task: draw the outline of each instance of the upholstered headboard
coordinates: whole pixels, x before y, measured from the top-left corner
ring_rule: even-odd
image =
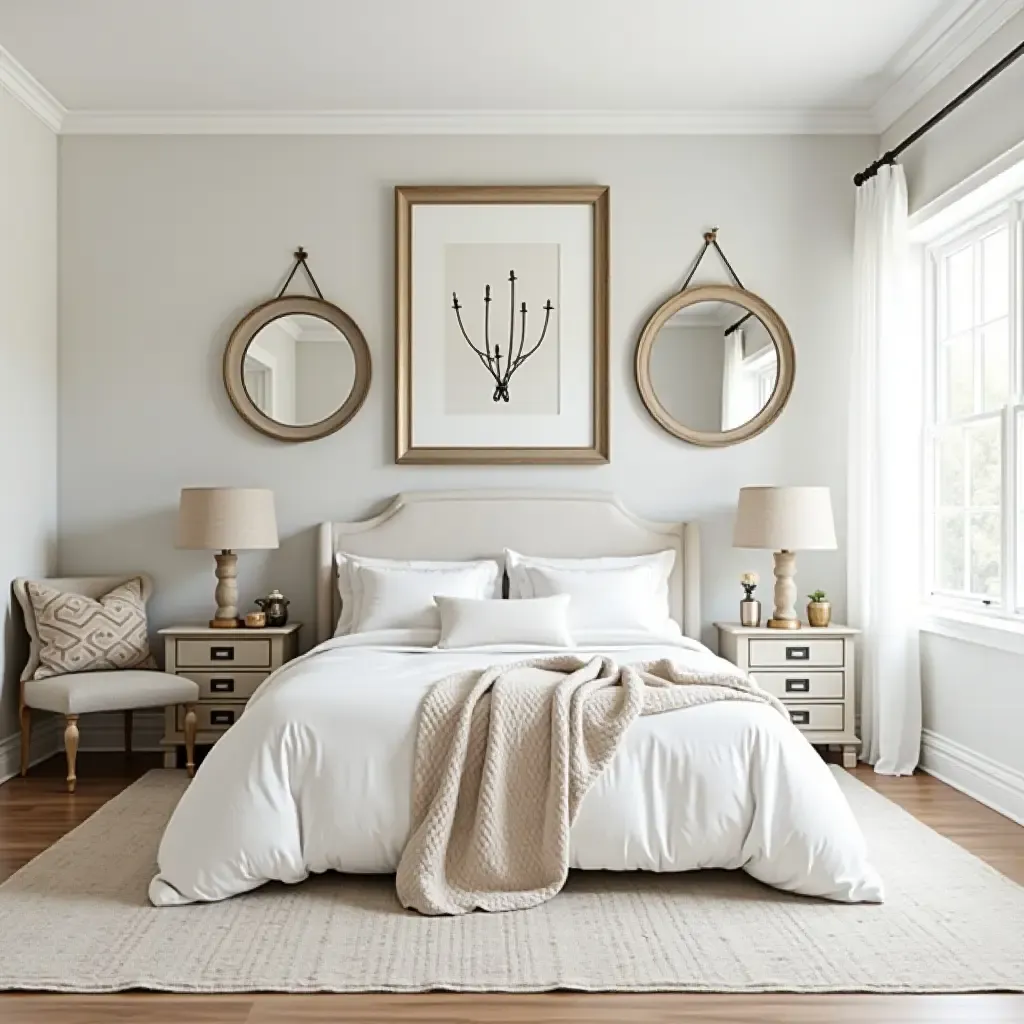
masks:
[[[333,555],[338,550],[370,556],[419,559],[469,559],[490,557],[500,561],[505,546],[532,555],[554,557],[591,557],[603,555],[637,555],[673,548],[678,554],[670,585],[670,611],[687,636],[700,639],[700,594],[699,532],[696,524],[647,522],[631,514],[614,495],[597,493],[497,490],[489,491],[429,491],[400,493],[383,512],[365,521],[326,523],[320,525],[317,564],[317,643],[331,637],[341,610]]]

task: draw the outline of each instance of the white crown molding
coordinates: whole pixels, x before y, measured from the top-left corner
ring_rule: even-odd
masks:
[[[300,327],[294,323],[286,316],[269,321],[289,336],[293,340],[298,340],[302,331]]]
[[[1006,23],[1024,8],[1024,0],[955,0],[894,56],[883,76],[891,83],[871,108],[876,132],[884,132],[917,103]]]
[[[54,132],[60,132],[66,111],[62,104],[31,75],[10,53],[0,46],[0,85],[33,113]]]
[[[236,111],[68,111],[63,121],[62,134],[186,135],[702,135],[877,134],[871,114],[866,110],[834,109],[731,111],[523,111],[503,110],[246,112]]]

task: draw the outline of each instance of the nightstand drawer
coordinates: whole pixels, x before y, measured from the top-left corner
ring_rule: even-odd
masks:
[[[798,636],[775,639],[749,639],[749,664],[752,669],[760,667],[788,667],[792,666],[841,667],[844,663],[844,641],[838,638],[822,639],[802,638]]]
[[[248,700],[270,673],[263,671],[251,671],[233,672],[229,671],[213,672],[200,672],[191,670],[183,671],[178,674],[196,682],[200,688],[200,700]]]
[[[843,699],[845,695],[845,676],[843,672],[812,671],[802,672],[796,669],[787,672],[769,671],[758,671],[753,674],[759,686],[769,693],[779,698],[789,700],[794,698],[813,699]]]
[[[842,733],[844,729],[844,703],[798,703],[786,701],[786,707],[794,724],[803,730],[815,732],[833,732]]]
[[[176,644],[176,653],[175,664],[180,668],[199,668],[225,666],[236,668],[262,668],[269,669],[271,665],[271,639],[257,638],[238,640],[213,638],[209,640],[187,639],[177,639]]]
[[[234,704],[199,704],[195,706],[198,732],[224,732],[233,725],[241,715],[245,706],[242,702]],[[185,714],[184,710],[179,706],[177,710],[177,728],[183,731]]]

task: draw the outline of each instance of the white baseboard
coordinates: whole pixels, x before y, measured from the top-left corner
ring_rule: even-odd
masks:
[[[922,769],[942,781],[1018,823],[1024,826],[1024,773],[995,761],[943,736],[926,729],[922,736]]]
[[[34,765],[50,757],[62,748],[62,720],[55,716],[48,716],[33,723],[30,748],[30,765]],[[19,732],[0,740],[0,784],[20,774],[20,750],[21,740]]]
[[[79,720],[79,751],[124,751],[123,717],[121,713],[83,715]],[[63,716],[34,712],[30,752],[30,766],[63,752]],[[135,711],[133,722],[133,751],[162,751],[161,740],[163,736],[164,719],[162,710]],[[20,732],[0,740],[0,785],[20,773]]]

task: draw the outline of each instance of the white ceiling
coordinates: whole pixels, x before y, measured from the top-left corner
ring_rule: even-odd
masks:
[[[831,117],[838,131],[880,127],[870,119],[894,87],[954,52],[981,24],[993,30],[1024,4],[1018,0],[0,0],[0,45],[70,113],[68,129],[81,131],[99,111],[133,115],[323,114],[432,115],[561,115],[583,111],[615,116],[703,115],[706,119],[764,115],[805,116],[810,126]]]

